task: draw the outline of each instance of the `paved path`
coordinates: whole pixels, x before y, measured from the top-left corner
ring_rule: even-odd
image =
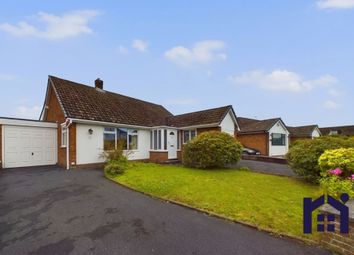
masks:
[[[67,171],[54,168],[41,167],[26,169],[6,170],[0,171],[0,254],[4,255],[11,254],[19,255],[24,254],[120,254],[172,254],[216,254],[220,255],[225,254],[273,254],[290,255],[313,254],[330,254],[326,251],[312,247],[290,240],[277,238],[265,233],[244,226],[208,216],[186,208],[160,201],[122,187],[105,179],[100,171],[90,170]]]
[[[275,163],[265,162],[250,160],[240,160],[234,167],[247,167],[251,170],[257,172],[272,174],[287,176],[291,177],[296,176],[294,172],[292,171],[288,165]]]

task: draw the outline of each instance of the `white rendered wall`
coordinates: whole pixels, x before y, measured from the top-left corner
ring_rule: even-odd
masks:
[[[317,128],[313,130],[315,131],[312,132],[312,138],[319,137],[321,136]]]
[[[289,134],[285,127],[282,125],[280,121],[278,121],[269,131],[269,156],[282,156],[286,154],[288,152],[289,148]],[[272,145],[271,139],[271,135],[272,133],[276,133],[285,134],[286,136],[285,146],[281,146],[277,145],[276,146]]]
[[[221,131],[229,134],[233,136],[234,136],[235,128],[235,124],[233,118],[231,116],[230,112],[229,112],[222,121],[220,125],[221,129]]]
[[[100,157],[103,152],[103,136],[104,126],[99,126],[83,124],[77,124],[76,129],[76,147],[77,165],[84,164],[100,163],[104,162],[104,158]],[[150,141],[150,131],[146,130],[138,130],[138,150],[130,151],[128,154],[130,160],[149,159]],[[93,131],[91,136],[87,130],[92,129]]]

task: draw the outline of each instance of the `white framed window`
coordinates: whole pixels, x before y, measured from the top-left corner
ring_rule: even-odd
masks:
[[[67,146],[67,127],[63,126],[61,128],[61,147],[64,148]]]
[[[123,128],[117,128],[105,127],[104,130],[103,136],[104,142],[104,150],[107,151],[117,149],[118,145],[122,146],[123,150],[137,150],[138,148],[138,130],[134,130]]]
[[[138,148],[138,131],[136,130],[128,130],[128,150],[137,150]]]
[[[183,144],[185,144],[190,140],[194,138],[197,134],[196,130],[184,130],[183,133]]]
[[[163,141],[162,137],[164,136],[165,132],[162,132],[164,131],[160,129],[156,129],[151,131],[150,143],[150,149],[153,150],[162,150],[162,139]]]
[[[116,144],[116,129],[114,128],[106,127],[105,129],[104,127],[103,138],[103,146],[105,151],[108,151],[115,150],[117,145]]]

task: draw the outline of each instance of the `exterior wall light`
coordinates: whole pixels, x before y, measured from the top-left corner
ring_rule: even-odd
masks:
[[[88,132],[91,136],[93,134],[93,130],[90,128],[88,131]]]

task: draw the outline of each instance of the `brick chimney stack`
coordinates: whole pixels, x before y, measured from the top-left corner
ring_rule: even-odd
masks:
[[[95,81],[95,88],[98,89],[104,90],[103,89],[103,81],[99,78],[98,77]]]

